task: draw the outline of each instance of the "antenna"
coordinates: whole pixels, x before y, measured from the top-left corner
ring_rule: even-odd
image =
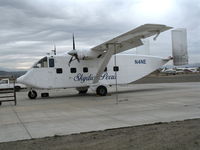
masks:
[[[52,42],[54,46],[54,49],[52,51],[55,56],[56,54],[56,45],[53,40]]]
[[[56,44],[54,42],[54,55],[56,55]]]

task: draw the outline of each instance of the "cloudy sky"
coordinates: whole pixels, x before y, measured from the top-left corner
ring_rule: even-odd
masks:
[[[118,35],[143,24],[150,23],[164,24],[176,28],[187,28],[188,40],[188,47],[190,63],[200,62],[200,0],[0,0],[0,68],[21,69],[28,69],[36,61],[43,56],[53,48],[52,40],[56,44],[58,53],[64,53],[72,48],[72,34],[74,31],[76,38],[76,45],[77,49],[87,49],[102,43]],[[171,55],[171,40],[170,31],[167,31],[159,36],[156,42],[150,39],[150,54],[160,56],[166,57]]]

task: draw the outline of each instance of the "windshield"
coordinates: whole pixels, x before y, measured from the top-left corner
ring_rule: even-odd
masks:
[[[47,68],[48,67],[47,62],[47,57],[45,57],[43,58],[36,63],[33,67],[34,68]]]
[[[1,79],[0,84],[8,84],[8,80],[2,80]]]

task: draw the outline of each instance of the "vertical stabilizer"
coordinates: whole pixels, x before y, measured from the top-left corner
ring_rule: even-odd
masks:
[[[186,29],[174,29],[176,30],[172,30],[172,45],[173,61],[175,66],[184,65],[188,64],[188,60],[187,43],[187,34]]]

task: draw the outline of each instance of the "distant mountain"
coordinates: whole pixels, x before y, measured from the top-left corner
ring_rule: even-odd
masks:
[[[9,68],[5,68],[0,66],[0,71],[11,72],[25,71],[26,71],[28,70],[20,69],[15,69],[11,68],[13,69]]]
[[[26,73],[26,71],[0,71],[0,77],[9,77],[13,76],[13,77],[17,78]]]

